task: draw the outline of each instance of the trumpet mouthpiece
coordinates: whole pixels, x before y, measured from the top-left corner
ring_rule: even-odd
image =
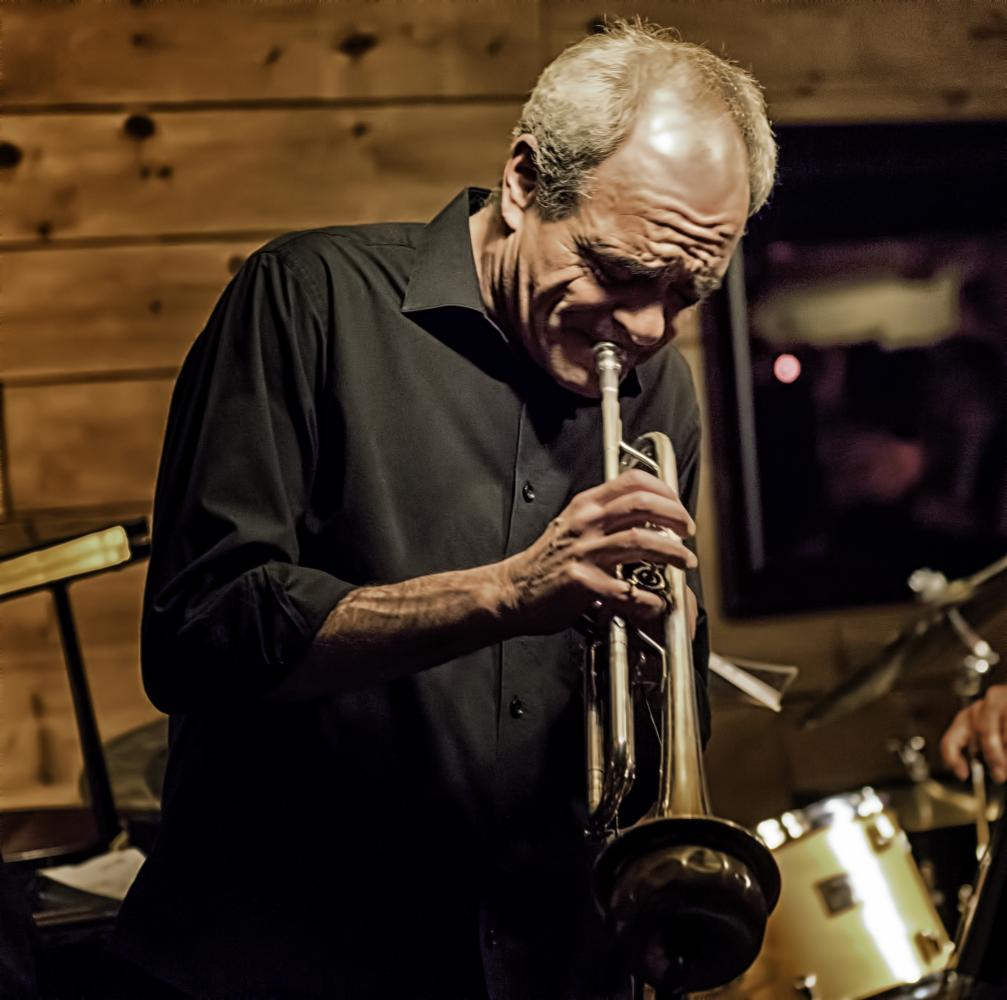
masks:
[[[594,347],[595,361],[598,371],[611,370],[621,371],[623,363],[623,354],[616,345],[610,342],[605,341],[597,343]]]

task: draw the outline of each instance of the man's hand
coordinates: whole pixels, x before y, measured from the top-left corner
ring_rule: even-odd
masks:
[[[1007,728],[1007,685],[991,685],[985,696],[959,712],[943,735],[940,745],[941,754],[944,761],[961,780],[967,779],[969,771],[964,753],[965,749],[980,750],[988,765],[995,780],[1003,783],[1007,778],[1007,758],[1004,747],[1004,735]]]
[[[645,562],[691,569],[698,564],[695,555],[678,539],[653,527],[666,527],[682,538],[694,534],[695,524],[675,492],[657,478],[640,470],[632,470],[577,495],[531,546],[500,564],[505,605],[513,634],[548,634],[573,623],[593,602],[600,601],[604,610],[642,625],[661,613],[665,605],[661,597],[633,586],[613,574],[619,563]]]

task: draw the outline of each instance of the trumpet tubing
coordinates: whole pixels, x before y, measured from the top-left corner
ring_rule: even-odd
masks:
[[[638,586],[663,595],[666,607],[661,630],[663,645],[616,616],[603,627],[595,626],[584,667],[588,833],[606,843],[595,867],[595,893],[620,950],[637,982],[665,990],[708,990],[739,976],[754,960],[760,949],[767,919],[780,894],[779,870],[767,847],[738,825],[710,815],[702,758],[684,572],[676,568],[643,563],[619,567],[620,576]],[[618,393],[623,364],[616,345],[602,342],[594,348],[601,395],[604,474],[608,481],[627,468],[644,468],[678,491],[677,466],[671,440],[656,431],[639,437],[631,446],[623,442]],[[619,808],[636,779],[633,697],[637,663],[648,656],[659,661],[661,751],[656,799],[648,813],[630,828],[619,830]]]

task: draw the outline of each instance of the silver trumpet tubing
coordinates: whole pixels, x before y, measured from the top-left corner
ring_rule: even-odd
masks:
[[[662,997],[717,987],[737,977],[753,963],[761,947],[767,920],[780,895],[780,872],[768,848],[744,828],[711,815],[703,769],[684,572],[674,567],[639,563],[619,566],[618,574],[636,587],[663,595],[665,607],[657,640],[618,617],[591,627],[584,668],[587,792],[589,835],[605,843],[595,867],[595,893],[620,953],[638,985],[648,984]],[[601,393],[605,480],[611,480],[628,468],[643,468],[677,491],[677,467],[671,440],[662,433],[645,433],[630,446],[623,442],[618,393],[623,361],[615,344],[601,343],[594,348]],[[657,797],[645,816],[629,828],[619,829],[619,807],[635,781],[634,688],[646,682],[660,693],[660,758]]]

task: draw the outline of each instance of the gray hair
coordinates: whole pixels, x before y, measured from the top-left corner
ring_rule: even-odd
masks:
[[[513,132],[514,139],[527,133],[536,139],[537,207],[544,220],[558,220],[575,210],[590,181],[592,170],[617,150],[630,133],[642,104],[657,81],[672,80],[704,109],[731,115],[747,148],[751,215],[760,209],[770,195],[776,168],[776,145],[768,119],[762,89],[752,75],[738,65],[696,44],[682,41],[677,32],[637,18],[632,20],[612,19],[598,32],[565,49],[541,74]]]

